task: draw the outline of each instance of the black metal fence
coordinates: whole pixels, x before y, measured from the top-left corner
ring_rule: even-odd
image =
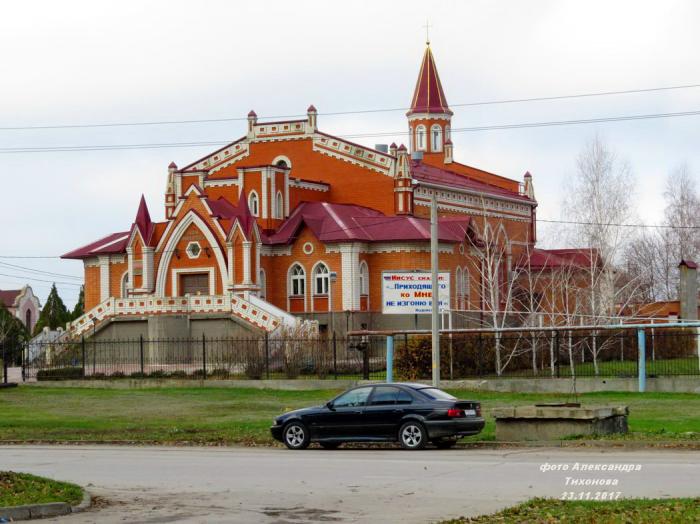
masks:
[[[639,361],[637,329],[579,331],[562,329],[555,331],[542,330],[493,333],[468,333],[442,334],[441,339],[441,378],[446,379],[462,379],[480,377],[621,377],[637,377]],[[700,360],[698,356],[698,336],[694,328],[657,328],[645,329],[645,364],[647,376],[700,375]],[[405,380],[430,379],[432,371],[430,335],[405,335],[395,336],[396,354],[394,361],[395,377]]]
[[[386,336],[365,336],[292,339],[269,337],[247,338],[139,339],[99,340],[85,339],[67,342],[31,343],[16,348],[2,347],[7,365],[21,367],[24,380],[153,378],[229,379],[366,379],[381,380],[386,377]],[[639,369],[637,329],[583,331],[562,329],[555,331],[546,330],[442,334],[441,339],[441,378],[446,379],[463,379],[483,377],[637,377]],[[698,336],[694,328],[646,328],[645,362],[646,376],[700,375],[700,359],[698,355]],[[430,335],[399,334],[394,336],[394,379],[399,380],[431,379],[432,371]]]
[[[24,380],[107,379],[130,378],[254,379],[302,379],[309,378],[332,379],[383,379],[386,375],[385,340],[381,337],[372,337],[299,339],[277,338],[271,336],[252,338],[210,338],[204,336],[194,339],[139,339],[99,340],[84,339],[69,342],[28,344],[21,350]]]

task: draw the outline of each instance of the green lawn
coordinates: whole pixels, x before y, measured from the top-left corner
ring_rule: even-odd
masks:
[[[273,442],[269,435],[269,428],[274,417],[285,411],[305,406],[322,404],[336,394],[338,390],[312,391],[291,391],[194,387],[127,390],[123,389],[59,388],[21,386],[7,390],[0,390],[0,441],[130,441],[139,442],[266,445]],[[579,401],[587,405],[624,404],[630,407],[630,434],[619,439],[651,439],[700,440],[700,395],[652,393],[594,393],[580,396]],[[482,392],[452,391],[457,397],[480,400],[488,422],[483,433],[465,440],[477,441],[494,439],[495,423],[488,414],[493,407],[572,400],[566,395],[489,393]]]
[[[463,518],[445,521],[441,524],[519,524],[523,523],[536,524],[543,523],[590,524],[682,524],[700,521],[700,498],[690,499],[628,499],[598,502],[588,501],[563,501],[551,499],[536,499],[494,514],[471,518]]]
[[[0,507],[7,507],[23,505],[56,502],[66,502],[74,506],[82,501],[83,491],[79,486],[70,483],[60,482],[49,479],[28,474],[5,471],[0,471]]]

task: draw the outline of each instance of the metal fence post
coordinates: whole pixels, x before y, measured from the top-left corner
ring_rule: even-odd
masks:
[[[369,380],[370,376],[370,349],[371,343],[369,340],[363,352],[363,380]]]
[[[202,364],[203,380],[206,380],[207,375],[206,358],[206,340],[205,333],[202,333]]]
[[[646,386],[646,368],[645,333],[644,328],[640,328],[637,330],[638,352],[638,380],[639,392],[645,392]]]
[[[554,335],[556,362],[556,374],[557,378],[560,378],[560,348],[559,331],[554,331]]]
[[[389,383],[393,382],[393,363],[394,343],[394,339],[393,335],[387,336],[386,345],[386,381]]]
[[[86,345],[84,336],[82,336],[81,339],[81,366],[82,370],[81,372],[82,378],[85,378],[86,374],[85,375],[86,359]]]
[[[333,353],[333,367],[334,377],[337,381],[338,378],[337,361],[337,342],[336,333],[337,332],[333,331],[332,339]]]
[[[143,336],[142,333],[139,337],[139,341],[140,363],[140,371],[143,376],[145,370],[144,367],[144,343]]]
[[[8,367],[6,355],[6,346],[4,342],[0,342],[0,346],[2,349],[3,374],[3,383],[6,384],[8,383]]]
[[[266,377],[269,381],[270,376],[269,345],[269,334],[266,330],[264,339],[265,355],[265,359]]]

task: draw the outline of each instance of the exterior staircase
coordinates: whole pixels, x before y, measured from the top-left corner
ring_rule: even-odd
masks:
[[[85,334],[116,317],[137,317],[174,314],[183,315],[189,314],[224,313],[243,321],[252,327],[272,333],[284,326],[293,327],[299,324],[300,320],[286,312],[259,298],[251,295],[247,299],[237,295],[188,295],[180,297],[164,297],[149,295],[125,298],[110,297],[67,325],[66,333],[69,338],[76,338]]]

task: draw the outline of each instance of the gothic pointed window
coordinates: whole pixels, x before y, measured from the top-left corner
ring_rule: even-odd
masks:
[[[283,219],[284,217],[283,199],[282,192],[278,191],[276,196],[275,205],[275,213],[276,213],[275,217],[279,219]]]
[[[323,263],[319,263],[314,269],[314,295],[328,295],[329,291],[330,272],[327,266]]]
[[[369,294],[369,274],[367,262],[363,261],[360,264],[359,278],[360,288],[360,296],[365,295],[365,296]]]
[[[265,299],[266,297],[266,275],[264,269],[261,268],[259,271],[258,283],[260,290],[259,294],[260,298]]]
[[[431,131],[432,151],[434,152],[438,152],[442,151],[443,140],[442,139],[442,128],[439,124],[435,124],[431,127]]]
[[[416,127],[416,150],[420,151],[424,151],[426,148],[426,128],[423,124]]]
[[[451,128],[448,124],[445,128],[445,139],[446,141],[451,139]]]
[[[291,296],[305,296],[305,272],[303,267],[299,264],[294,264],[290,272],[290,287],[289,291]]]
[[[252,215],[257,217],[259,214],[259,199],[257,194],[255,191],[251,191],[249,195],[249,200],[248,204],[250,211]]]

